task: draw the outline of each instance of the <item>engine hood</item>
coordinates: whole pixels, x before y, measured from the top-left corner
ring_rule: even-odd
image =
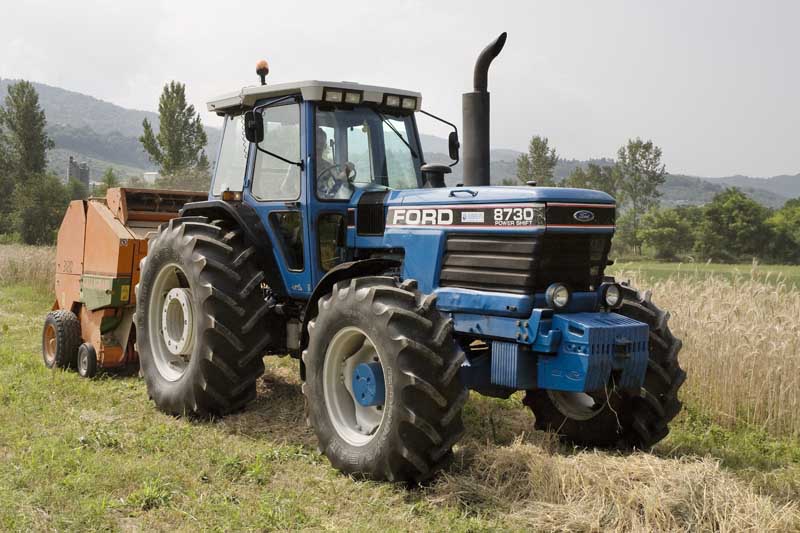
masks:
[[[426,189],[402,190],[391,191],[386,199],[386,206],[416,206],[466,204],[529,203],[566,202],[596,204],[615,204],[614,198],[606,193],[593,190],[555,187],[503,186],[484,186],[480,187],[457,187]]]

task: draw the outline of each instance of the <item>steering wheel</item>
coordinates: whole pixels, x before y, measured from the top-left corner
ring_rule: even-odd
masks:
[[[349,186],[353,183],[357,175],[357,171],[354,164],[350,162],[346,162],[342,164],[334,164],[330,165],[318,173],[318,188],[327,196],[333,197],[345,183]],[[319,179],[329,176],[335,184],[329,186],[323,181]],[[346,177],[346,181],[342,180],[339,176],[340,173],[344,173]],[[338,169],[340,172],[333,172]]]
[[[318,178],[326,175],[327,174],[334,179],[338,181],[339,177],[332,172],[337,169],[344,172],[349,182],[353,182],[357,175],[357,171],[355,165],[349,161],[342,164],[334,164],[330,165],[318,173]]]

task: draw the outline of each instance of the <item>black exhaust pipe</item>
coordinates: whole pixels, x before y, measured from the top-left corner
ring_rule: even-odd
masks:
[[[474,88],[473,92],[464,93],[462,103],[464,141],[463,145],[464,177],[463,182],[465,186],[475,186],[490,185],[490,95],[488,91],[488,70],[491,63],[502,50],[508,34],[504,31],[500,36],[487,46],[479,55],[474,68]]]

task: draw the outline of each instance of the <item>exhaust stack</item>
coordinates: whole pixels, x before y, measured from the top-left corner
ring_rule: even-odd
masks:
[[[488,70],[491,63],[502,50],[508,34],[504,31],[500,36],[487,46],[479,55],[474,68],[474,87],[473,92],[464,93],[462,103],[464,142],[463,141],[464,186],[475,186],[490,185],[490,94],[488,90]]]

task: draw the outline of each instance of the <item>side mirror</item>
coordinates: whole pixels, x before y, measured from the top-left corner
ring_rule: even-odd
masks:
[[[460,144],[457,131],[454,131],[449,134],[448,141],[449,157],[456,162],[460,161],[459,160],[459,152]]]
[[[244,125],[245,137],[249,142],[260,143],[264,138],[264,132],[263,117],[260,112],[249,111],[244,114]]]

